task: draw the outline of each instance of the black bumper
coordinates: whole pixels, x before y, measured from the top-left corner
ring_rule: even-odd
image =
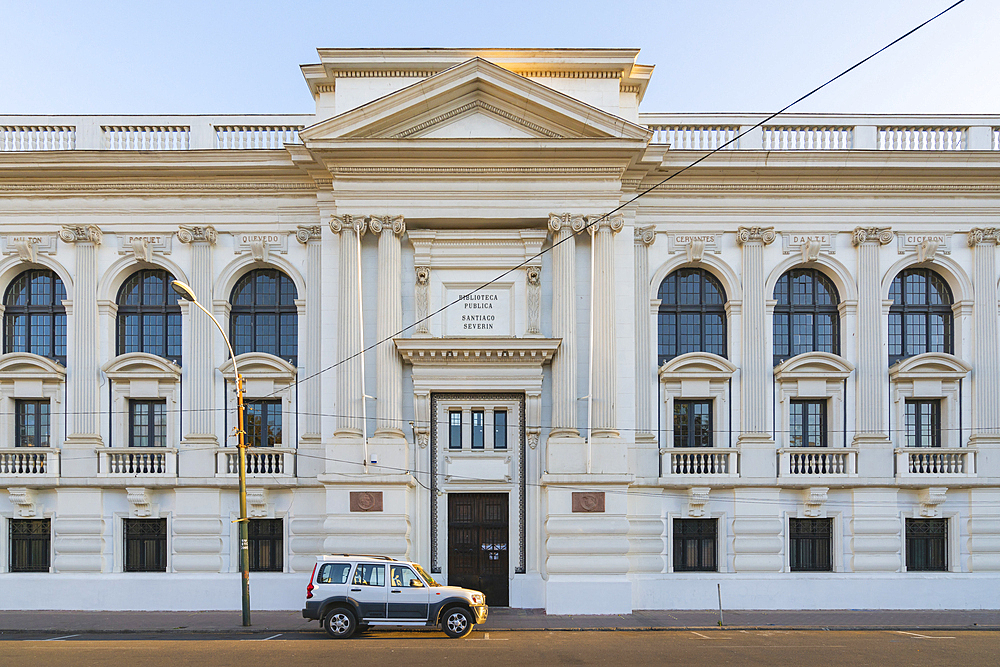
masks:
[[[306,607],[302,609],[302,616],[307,619],[315,620],[319,620],[319,614],[321,601],[306,601]]]

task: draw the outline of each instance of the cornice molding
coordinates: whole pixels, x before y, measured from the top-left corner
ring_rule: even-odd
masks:
[[[333,169],[333,175],[447,175],[451,174],[466,175],[588,175],[620,177],[624,170],[618,167],[480,167],[454,166],[431,167],[427,166],[417,167],[389,166],[383,167],[367,166],[345,167]]]
[[[395,338],[394,343],[405,361],[414,365],[469,363],[484,364],[520,364],[541,365],[550,361],[561,343],[561,339],[527,338]]]
[[[927,194],[938,192],[971,193],[980,192],[989,194],[1000,192],[1000,184],[938,185],[908,184],[843,184],[821,183],[812,184],[790,183],[769,184],[765,183],[742,184],[737,183],[701,184],[669,183],[658,185],[651,181],[647,187],[653,188],[653,192],[666,191],[714,192],[734,191],[739,192],[755,191],[768,192],[843,192],[847,193],[866,192],[917,192]]]
[[[255,191],[316,192],[316,186],[303,183],[154,183],[132,182],[117,182],[113,183],[56,183],[46,184],[24,183],[0,183],[0,191],[29,192],[62,191],[104,192],[123,191],[127,192],[144,191],[162,192],[179,191]]]

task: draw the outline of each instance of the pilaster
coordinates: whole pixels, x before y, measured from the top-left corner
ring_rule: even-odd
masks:
[[[97,474],[97,457],[93,449],[102,445],[99,422],[101,412],[99,387],[101,379],[99,312],[97,297],[98,274],[97,253],[103,239],[102,231],[95,225],[82,226],[64,226],[59,233],[60,241],[75,245],[75,281],[73,297],[72,337],[67,367],[69,399],[67,408],[70,416],[69,433],[62,448],[82,450],[74,454],[62,457],[62,475],[70,477],[89,477]]]
[[[322,411],[320,377],[322,366],[321,350],[322,334],[322,287],[323,283],[322,250],[322,225],[301,225],[297,227],[296,240],[305,246],[307,291],[305,297],[305,318],[302,341],[302,364],[304,368],[305,378],[301,383],[300,390],[303,397],[304,419],[304,427],[301,439],[307,441],[318,441],[321,437],[321,420],[320,415]]]
[[[868,476],[893,477],[893,453],[885,422],[885,407],[889,383],[883,323],[883,307],[880,296],[881,282],[879,249],[893,240],[893,234],[889,228],[858,228],[853,231],[852,243],[858,248],[858,287],[857,334],[858,344],[856,374],[856,431],[854,442],[859,448],[858,470],[861,475]]]
[[[330,229],[341,236],[339,271],[340,288],[338,316],[337,357],[340,363],[337,369],[337,396],[338,414],[336,421],[335,437],[363,438],[363,358],[361,353],[363,348],[362,330],[360,256],[360,240],[367,228],[367,223],[362,216],[345,215],[331,217]]]
[[[741,417],[740,435],[738,439],[741,450],[741,476],[751,478],[772,478],[776,476],[774,445],[767,423],[767,397],[770,391],[769,382],[772,372],[770,365],[771,356],[767,348],[767,306],[764,285],[766,277],[764,262],[764,248],[776,239],[773,227],[739,227],[736,240],[742,248],[742,269],[743,289],[742,322]]]
[[[636,439],[649,439],[654,437],[653,420],[654,391],[657,385],[656,366],[653,357],[649,317],[649,248],[655,241],[655,228],[651,226],[634,228],[634,265],[635,327],[636,364],[635,368],[636,386]]]
[[[368,222],[372,232],[378,236],[377,333],[377,340],[385,342],[376,347],[376,408],[377,416],[375,436],[381,438],[405,439],[402,427],[402,386],[403,364],[398,352],[391,340],[402,328],[401,261],[401,236],[406,231],[403,216],[372,216]]]
[[[979,449],[977,465],[979,476],[995,477],[1000,475],[1000,419],[997,415],[997,408],[1000,404],[1000,336],[998,332],[998,319],[996,249],[1000,235],[1000,228],[973,228],[968,235],[968,243],[973,249],[973,279],[976,298],[972,316],[973,331],[972,336],[973,359],[972,384],[972,436],[969,444]]]

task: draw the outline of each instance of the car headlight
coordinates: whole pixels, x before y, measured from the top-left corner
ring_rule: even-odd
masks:
[[[485,600],[485,596],[481,594],[475,594],[471,596],[472,602],[475,605],[479,605],[484,604]]]

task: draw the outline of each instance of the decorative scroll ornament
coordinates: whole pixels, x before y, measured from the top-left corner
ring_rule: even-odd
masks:
[[[147,517],[151,515],[151,501],[148,494],[147,489],[140,487],[126,487],[127,499],[132,509],[132,516],[137,517]]]
[[[751,227],[739,227],[737,233],[737,242],[742,245],[752,242],[760,241],[765,246],[773,242],[776,238],[776,234],[773,227],[764,227],[755,226]]]
[[[881,245],[885,245],[891,242],[893,234],[890,228],[868,227],[856,227],[852,236],[852,241],[853,245],[858,246],[869,241],[876,241]]]
[[[130,246],[135,259],[142,262],[150,262],[152,257],[152,250],[147,239],[132,239]]]
[[[926,239],[916,248],[919,262],[929,261],[934,257],[938,250],[939,242],[934,240]]]
[[[249,510],[248,514],[252,517],[266,517],[268,513],[267,510],[267,493],[266,489],[261,488],[259,489],[247,489],[246,496]]]
[[[805,507],[804,514],[808,517],[821,517],[823,514],[823,508],[828,498],[829,487],[812,487],[805,490],[805,497],[804,501]]]
[[[429,434],[425,432],[418,432],[416,437],[418,446],[421,448],[426,448],[429,443]]]
[[[530,449],[536,449],[539,443],[539,433],[529,433],[527,436],[527,442]]]
[[[367,229],[367,224],[364,216],[359,216],[348,214],[341,216],[332,216],[330,222],[330,227],[333,232],[338,234],[345,230],[353,230],[359,237],[364,235]]]
[[[415,267],[416,281],[415,291],[416,311],[416,319],[417,321],[416,334],[425,335],[429,334],[429,293],[430,267],[424,266]]]
[[[655,226],[651,225],[650,226],[634,227],[634,241],[636,245],[644,245],[649,246],[654,243],[656,235],[655,230]]]
[[[22,239],[12,243],[20,260],[24,262],[29,262],[34,263],[36,260],[36,243],[30,239]]]
[[[807,239],[800,247],[802,262],[815,262],[818,258],[823,246],[822,242],[812,239]]]
[[[396,235],[402,235],[405,230],[405,222],[403,216],[369,216],[366,222],[373,233],[376,234],[382,233],[383,229],[390,230]]]
[[[592,235],[597,233],[601,229],[609,229],[613,235],[622,230],[624,226],[624,214],[615,214],[610,216],[604,215],[587,216],[586,220],[588,229]]]
[[[540,324],[541,314],[541,288],[540,284],[541,266],[529,266],[526,268],[527,290],[527,320],[526,335],[539,335],[541,332]]]
[[[564,226],[570,229],[575,233],[580,233],[586,225],[585,216],[568,213],[557,214],[549,213],[548,229],[554,233],[558,233]]]
[[[991,228],[973,228],[968,235],[968,243],[971,248],[981,243],[990,243],[995,244],[1000,243],[1000,228],[993,227]]]
[[[947,487],[930,487],[920,491],[918,497],[920,504],[920,515],[924,517],[937,518],[941,516],[941,512],[939,505],[946,501]]]
[[[705,515],[707,505],[709,501],[711,487],[691,487],[688,492],[688,516],[697,518]]]
[[[196,242],[204,242],[210,245],[215,245],[218,239],[218,233],[213,226],[181,226],[177,234],[177,238],[181,243],[188,244]]]
[[[60,239],[66,243],[89,242],[100,245],[103,239],[103,232],[95,225],[88,225],[86,226],[65,226],[60,230],[59,235]]]
[[[700,262],[703,260],[706,243],[704,239],[693,239],[686,246],[687,256],[688,262]]]
[[[302,244],[306,244],[311,241],[320,241],[322,237],[322,229],[321,225],[299,225],[295,234],[296,240]]]
[[[7,489],[10,503],[19,507],[19,515],[23,517],[29,517],[36,516],[35,498],[32,489],[21,487],[16,488],[11,487]]]

